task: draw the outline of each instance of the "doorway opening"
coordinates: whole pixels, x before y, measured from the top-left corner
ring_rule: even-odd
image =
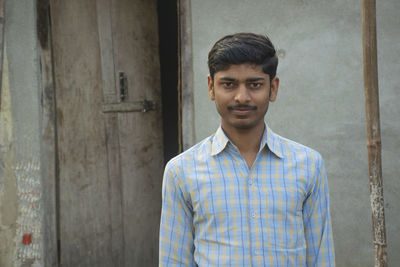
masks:
[[[179,60],[178,41],[179,38],[178,33],[178,24],[177,1],[169,1],[157,0],[158,8],[159,43],[161,77],[162,107],[163,129],[164,157],[164,162],[166,163],[180,152],[179,139],[180,139],[179,120],[180,105],[178,87],[178,58]]]

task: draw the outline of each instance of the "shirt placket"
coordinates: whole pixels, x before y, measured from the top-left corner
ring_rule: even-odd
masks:
[[[258,154],[257,157],[252,167],[248,172],[247,178],[248,186],[248,199],[249,197],[248,205],[249,203],[248,212],[249,219],[250,245],[250,251],[252,266],[263,266],[263,246],[262,237],[263,231],[261,223],[261,219],[260,208],[261,202],[259,194],[259,183],[257,175],[257,164],[259,156]]]
[[[257,177],[257,164],[260,155],[257,155],[256,159],[251,169],[249,170],[246,162],[239,152],[234,153],[239,159],[241,172],[242,176],[245,181],[247,185],[245,194],[247,198],[247,215],[249,239],[249,251],[251,266],[263,266],[263,251],[262,232],[260,208],[261,202],[259,198],[259,185]]]

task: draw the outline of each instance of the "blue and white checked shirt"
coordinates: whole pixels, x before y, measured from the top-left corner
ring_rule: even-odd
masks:
[[[332,232],[329,209],[328,185],[322,158],[318,152],[273,133],[266,125],[256,160],[250,170],[238,150],[229,140],[220,127],[216,133],[173,159],[167,164],[164,175],[160,232],[159,266],[331,266],[335,266]]]

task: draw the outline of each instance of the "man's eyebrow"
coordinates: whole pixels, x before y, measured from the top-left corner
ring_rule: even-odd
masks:
[[[254,77],[246,79],[246,82],[250,82],[261,81],[265,80],[265,78],[261,77]],[[235,81],[238,80],[230,77],[229,77],[221,77],[220,80],[227,81]]]
[[[266,79],[262,77],[255,77],[253,78],[249,78],[245,81],[250,82],[263,81]]]
[[[229,77],[221,77],[220,80],[227,81],[235,81],[236,79]]]

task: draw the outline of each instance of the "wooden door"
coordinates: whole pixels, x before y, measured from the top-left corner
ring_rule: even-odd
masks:
[[[160,78],[158,56],[158,38],[156,0],[51,0],[51,7],[54,68],[55,75],[58,165],[59,174],[58,193],[59,226],[58,231],[61,266],[156,266],[158,261],[158,238],[163,162]]]

